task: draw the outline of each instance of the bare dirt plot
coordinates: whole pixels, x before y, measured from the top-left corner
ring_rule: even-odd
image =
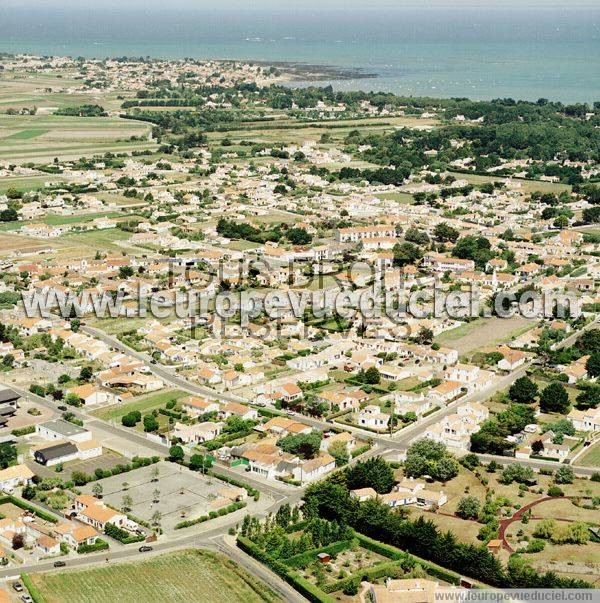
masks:
[[[33,252],[37,250],[50,247],[52,244],[49,240],[33,239],[28,237],[4,233],[0,233],[0,252],[8,252],[17,250],[22,253]]]

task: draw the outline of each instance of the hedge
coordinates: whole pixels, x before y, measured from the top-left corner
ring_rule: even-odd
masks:
[[[77,549],[77,553],[83,554],[105,550],[109,549],[109,544],[105,541],[99,538],[98,538],[94,544],[85,544],[79,545]]]
[[[161,407],[158,411],[160,415],[161,414],[175,419],[181,419],[182,417],[182,413],[177,411],[173,411],[168,409],[162,408]]]
[[[192,520],[183,521],[176,524],[174,529],[180,529],[190,527],[217,517],[225,515],[236,511],[246,506],[246,502],[235,502],[216,511],[211,511],[208,515],[204,515]]]
[[[346,578],[323,585],[322,590],[326,593],[332,593],[338,591],[343,590],[358,579],[361,581],[373,581],[390,575],[400,566],[401,561],[397,560],[378,564],[368,568],[359,570]]]
[[[22,582],[27,589],[31,597],[35,603],[46,603],[45,599],[38,590],[30,579],[27,573],[22,573],[20,577]]]
[[[134,535],[127,531],[109,522],[107,522],[105,526],[105,534],[124,544],[129,544],[145,540],[145,536],[141,535]]]
[[[408,554],[391,546],[373,539],[359,533],[355,533],[361,547],[388,558],[396,560],[406,558]]]
[[[247,538],[240,535],[237,538],[237,546],[248,554],[271,569],[288,583],[306,598],[314,603],[335,603],[335,599],[331,597],[292,570],[282,562],[272,558],[255,544]]]
[[[23,500],[15,497],[11,495],[0,497],[0,504],[5,504],[3,503],[9,502],[22,509],[27,510],[35,514],[40,518],[55,524],[59,521],[57,518],[43,510],[30,504]]]
[[[315,548],[296,555],[284,560],[285,565],[291,568],[303,568],[316,561],[317,554],[324,553],[334,556],[351,547],[353,541],[349,540],[335,542],[325,547]]]
[[[225,434],[219,437],[209,441],[204,442],[202,445],[206,450],[212,451],[217,449],[221,447],[227,443],[237,439],[244,438],[252,433],[253,429],[245,429],[237,432]]]
[[[412,559],[426,570],[430,574],[442,580],[456,585],[460,584],[461,576],[431,562],[391,546],[356,532],[356,537],[362,547],[389,558],[401,560],[404,559]]]
[[[30,434],[35,432],[35,425],[31,425],[26,427],[15,429],[12,430],[11,433],[13,436],[18,437]]]

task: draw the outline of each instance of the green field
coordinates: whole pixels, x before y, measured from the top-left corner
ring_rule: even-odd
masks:
[[[30,574],[30,578],[46,603],[106,603],[113,600],[122,603],[149,603],[207,601],[223,603],[254,603],[279,601],[276,595],[264,584],[249,574],[228,558],[208,551],[186,550],[155,557],[146,561],[134,563],[114,564],[81,571],[41,574]]]
[[[400,204],[414,204],[414,197],[408,193],[398,192],[396,193],[387,193],[375,195],[379,198],[385,200],[391,200],[395,201]]]
[[[7,136],[4,140],[25,140],[38,137],[50,131],[46,129],[30,129],[28,130],[23,130],[19,132]]]
[[[543,181],[514,178],[513,181],[516,185],[521,185],[524,192],[529,193],[535,192],[559,194],[564,191],[571,192],[572,188],[570,185]],[[500,181],[506,178],[505,176],[490,176],[475,174],[471,174],[459,172],[449,172],[458,180],[467,180],[470,184],[477,185],[487,183]]]
[[[117,405],[95,411],[93,414],[104,420],[115,420],[132,411],[139,411],[143,414],[149,411],[162,406],[167,402],[173,399],[180,399],[188,394],[183,391],[175,389],[160,392],[155,394],[145,395],[125,404]]]
[[[29,161],[37,163],[50,163],[56,156],[60,159],[75,159],[85,155],[95,155],[110,151],[123,151],[155,147],[146,138],[149,131],[148,124],[131,120],[108,117],[87,118],[64,116],[49,114],[25,115],[8,115],[0,113],[0,158],[10,159],[13,163],[23,163]],[[131,136],[141,137],[141,140],[130,141]]]

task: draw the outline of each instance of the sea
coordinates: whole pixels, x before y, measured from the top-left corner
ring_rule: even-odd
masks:
[[[224,8],[139,9],[118,8],[51,8],[25,1],[21,7],[0,5],[0,52],[97,57],[139,56],[162,58],[209,58],[296,62],[359,69],[359,78],[325,80],[337,89],[389,91],[405,95],[483,99],[506,98],[533,100],[544,98],[570,103],[600,101],[600,6],[575,9],[566,0],[563,8],[488,8],[482,0],[480,8],[391,8],[383,10],[368,9],[368,1],[358,10],[310,10],[298,2],[283,1],[280,9],[233,10]]]

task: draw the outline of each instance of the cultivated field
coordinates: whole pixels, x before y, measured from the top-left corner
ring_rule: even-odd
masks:
[[[153,148],[153,144],[148,142],[149,125],[145,123],[109,117],[72,117],[53,115],[12,115],[0,114],[0,159],[9,159],[13,163],[37,162],[35,163],[51,162],[56,156],[60,159],[71,159],[108,152],[128,151],[145,148]],[[140,141],[130,141],[131,136],[142,137]]]
[[[175,553],[162,555],[139,563],[116,564],[82,571],[45,574],[31,574],[31,579],[47,603],[106,603],[113,600],[122,603],[161,603],[165,601],[187,603],[191,601],[218,601],[222,603],[251,603],[279,601],[274,593],[267,587],[224,556],[205,551],[186,550]]]

